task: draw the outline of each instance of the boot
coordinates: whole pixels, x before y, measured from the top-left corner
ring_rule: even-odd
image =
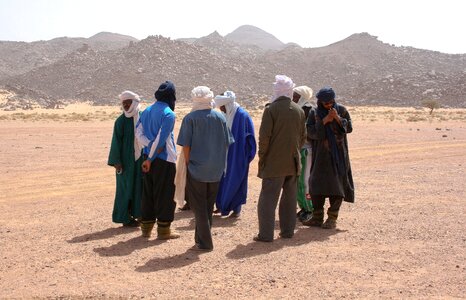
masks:
[[[162,240],[175,239],[180,237],[180,235],[172,231],[170,227],[171,223],[172,222],[169,222],[157,221],[157,239]]]
[[[155,222],[156,221],[140,221],[140,225],[142,233],[142,237],[144,237],[148,238],[151,236],[151,232],[154,226]]]
[[[326,221],[322,224],[322,228],[327,229],[335,229],[339,211],[332,211],[328,210],[327,213],[328,217]]]
[[[315,210],[312,212],[312,216],[310,219],[306,220],[303,221],[302,224],[308,226],[314,226],[318,227],[322,226],[323,220],[324,215],[323,210]]]

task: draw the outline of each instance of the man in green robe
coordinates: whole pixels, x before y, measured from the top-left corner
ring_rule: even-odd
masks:
[[[112,217],[112,221],[116,223],[121,223],[125,226],[135,227],[139,225],[138,219],[141,215],[142,181],[142,171],[141,166],[143,159],[141,154],[142,148],[135,137],[135,126],[139,119],[140,99],[138,95],[130,91],[125,91],[119,95],[123,109],[123,113],[115,121],[111,146],[108,161],[108,165],[114,167],[116,172],[116,189],[114,205]]]

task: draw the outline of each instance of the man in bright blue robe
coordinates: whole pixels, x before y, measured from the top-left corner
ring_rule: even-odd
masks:
[[[222,216],[227,216],[233,211],[230,217],[240,217],[241,206],[246,203],[248,182],[249,164],[254,159],[256,152],[256,143],[254,131],[254,126],[250,115],[237,103],[235,94],[231,91],[227,91],[222,95],[215,96],[215,103],[226,116],[227,124],[234,138],[235,142],[229,146],[227,157],[226,171],[221,179],[216,201],[216,205]]]

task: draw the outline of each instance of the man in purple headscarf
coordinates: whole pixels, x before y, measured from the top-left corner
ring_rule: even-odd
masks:
[[[257,242],[272,242],[274,238],[275,212],[281,194],[279,208],[280,238],[293,238],[296,221],[297,189],[297,179],[301,173],[300,150],[304,143],[306,138],[304,110],[292,101],[294,84],[289,77],[278,74],[275,78],[272,101],[265,109],[263,115],[259,133],[259,162],[258,177],[262,178],[262,186],[258,203],[259,234],[253,238]]]

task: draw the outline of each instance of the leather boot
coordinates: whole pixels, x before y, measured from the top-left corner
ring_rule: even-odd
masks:
[[[309,219],[302,222],[303,225],[310,226],[314,226],[318,227],[322,226],[324,215],[323,210],[314,210],[312,213],[312,217]]]
[[[151,236],[151,232],[154,226],[155,222],[156,221],[140,221],[140,225],[142,234],[142,238],[143,237],[149,238]]]
[[[171,230],[170,226],[171,224],[171,222],[169,222],[157,221],[157,239],[161,240],[174,239],[178,238],[181,236],[180,235]]]
[[[337,220],[339,211],[332,211],[328,210],[327,213],[328,217],[326,221],[322,224],[322,228],[327,229],[335,229],[336,227]]]

